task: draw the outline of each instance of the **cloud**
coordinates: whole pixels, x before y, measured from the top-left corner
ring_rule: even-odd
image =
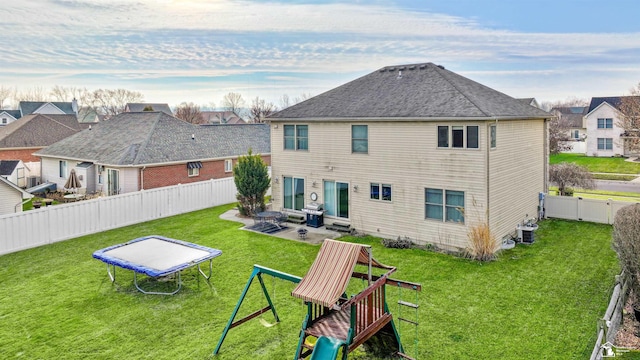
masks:
[[[343,4],[332,2],[315,4],[308,3],[193,0],[189,1],[12,0],[0,7],[0,30],[5,44],[0,62],[0,84],[33,84],[42,75],[41,81],[64,80],[80,86],[84,78],[98,84],[101,75],[105,84],[119,84],[170,92],[177,87],[196,92],[202,89],[246,89],[255,96],[256,88],[273,93],[298,89],[317,93],[386,65],[429,61],[441,64],[454,71],[484,78],[492,76],[512,81],[520,76],[550,78],[583,72],[582,77],[594,70],[628,74],[635,68],[640,50],[640,33],[612,34],[541,34],[489,29],[472,19],[386,5]]]

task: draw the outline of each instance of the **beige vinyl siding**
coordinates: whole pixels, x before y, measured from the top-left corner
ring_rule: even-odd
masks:
[[[515,233],[517,224],[522,222],[527,218],[537,218],[538,200],[538,194],[544,191],[546,154],[545,139],[545,124],[543,120],[513,120],[509,121],[498,121],[497,126],[497,146],[489,151],[489,157],[490,221],[491,228],[498,241],[507,235]]]
[[[22,212],[22,206],[15,206],[22,203],[22,195],[20,192],[8,185],[1,181],[0,186],[0,215],[7,214],[11,214],[15,212]]]
[[[325,224],[333,221],[348,222],[358,231],[385,237],[407,236],[422,243],[426,242],[459,247],[466,247],[466,225],[425,220],[424,188],[433,188],[464,191],[466,209],[471,209],[473,200],[480,206],[486,203],[486,192],[484,164],[487,137],[484,122],[445,123],[439,122],[352,122],[309,122],[309,151],[283,150],[283,123],[272,124],[272,176],[279,179],[279,184],[274,184],[273,192],[274,208],[282,208],[282,176],[301,177],[305,179],[305,203],[310,202],[309,195],[314,190],[319,196],[318,202],[324,203],[322,185],[324,180],[332,180],[349,183],[350,211],[348,219],[325,218]],[[479,125],[479,149],[437,149],[437,125]],[[351,154],[351,128],[353,124],[368,124],[369,154]],[[371,182],[392,185],[392,202],[378,201],[369,199],[369,186]],[[466,213],[466,224],[478,221],[477,217],[484,217],[484,210],[473,211]],[[354,192],[354,185],[358,185],[358,190]],[[316,180],[316,188],[311,184]]]

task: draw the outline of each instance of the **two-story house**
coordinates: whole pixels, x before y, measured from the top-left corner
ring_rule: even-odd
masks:
[[[273,184],[272,191],[273,207],[291,212],[301,211],[308,202],[323,203],[325,223],[338,222],[348,224],[357,231],[383,237],[407,237],[420,244],[430,243],[451,248],[466,248],[469,226],[486,223],[499,241],[515,233],[517,225],[538,215],[539,193],[546,191],[547,157],[547,123],[551,114],[431,63],[385,67],[270,116]]]
[[[622,125],[621,107],[626,98],[631,98],[630,96],[622,97],[592,97],[587,114],[584,117],[584,122],[587,129],[587,156],[607,157],[616,156],[628,156],[633,155],[631,148],[625,145],[625,131]]]

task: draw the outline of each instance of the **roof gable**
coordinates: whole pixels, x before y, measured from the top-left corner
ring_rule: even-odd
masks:
[[[73,107],[71,102],[49,102],[27,101],[20,101],[19,106],[19,110],[22,116],[38,113],[45,114],[75,114]]]
[[[191,124],[161,112],[132,112],[118,114],[109,120],[95,124],[89,129],[54,144],[37,152],[37,156],[66,158],[117,166],[158,164],[170,162],[181,162],[238,156],[246,154],[250,148],[257,154],[270,154],[270,145],[269,126],[265,124],[202,126]]]
[[[29,193],[28,193],[17,186],[8,180],[1,176],[0,177],[0,186],[6,186],[21,194],[23,199],[27,199],[32,198],[35,196]]]
[[[7,125],[0,128],[0,148],[40,147],[47,146],[74,134],[89,126],[89,124],[79,124],[75,115],[54,115],[32,114],[23,117]]]
[[[168,104],[164,103],[127,103],[125,107],[125,112],[141,112],[145,111],[145,108],[150,108],[154,111],[160,111],[165,113],[169,115],[173,115],[173,114]]]
[[[270,120],[287,119],[336,119],[369,118],[409,119],[413,118],[430,119],[448,119],[549,118],[550,114],[460,75],[454,73],[432,63],[417,64],[385,67],[331,90],[285,109],[269,117]]]
[[[622,100],[626,98],[640,98],[640,96],[619,96],[615,97],[594,97],[592,98],[589,106],[588,115],[598,108],[604,103],[605,103],[617,110],[620,110],[620,105],[622,104]]]
[[[0,176],[6,176],[11,175],[20,162],[20,160],[0,160]]]

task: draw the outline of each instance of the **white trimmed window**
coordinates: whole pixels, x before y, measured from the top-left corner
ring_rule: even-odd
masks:
[[[460,191],[426,188],[425,191],[425,218],[439,221],[448,222],[464,223],[464,192]]]
[[[373,200],[392,201],[392,188],[390,184],[370,183],[370,199]]]
[[[188,176],[190,177],[194,177],[199,175],[199,168],[188,168]]]
[[[598,150],[612,150],[613,148],[613,139],[611,138],[598,138],[597,140],[597,144]]]
[[[611,118],[598,118],[597,121],[597,128],[600,129],[612,129],[613,127],[613,119]]]
[[[352,153],[368,153],[368,125],[352,125]]]
[[[233,170],[233,160],[231,159],[225,159],[224,166],[225,172],[232,172]]]
[[[304,178],[287,177],[283,177],[283,188],[284,202],[283,207],[286,209],[297,210],[301,210],[305,207],[304,200]]]
[[[475,149],[479,148],[479,126],[437,126],[438,144],[438,148],[464,148]]]
[[[308,150],[308,125],[284,125],[284,150]]]
[[[67,176],[67,161],[60,160],[59,163],[59,177],[62,178],[66,178]]]
[[[497,139],[497,127],[494,123],[494,125],[490,125],[490,146],[491,148],[495,148],[496,147]]]

